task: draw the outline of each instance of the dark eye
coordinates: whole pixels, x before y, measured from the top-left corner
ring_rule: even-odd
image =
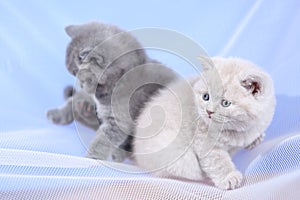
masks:
[[[207,93],[203,94],[202,98],[204,101],[208,101],[209,99],[209,95],[210,94]]]
[[[225,107],[229,107],[231,104],[232,103],[226,100],[222,100],[221,103],[222,106]]]
[[[90,52],[90,50],[82,50],[81,52],[80,50],[78,57],[81,62],[83,62],[83,61],[87,56]]]

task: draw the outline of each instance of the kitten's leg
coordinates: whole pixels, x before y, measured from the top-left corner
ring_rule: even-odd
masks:
[[[104,160],[108,159],[110,155],[114,161],[121,162],[128,156],[128,152],[124,151],[118,147],[125,141],[128,136],[123,133],[122,131],[113,120],[105,120],[98,130],[95,138],[92,142],[89,148],[87,157]]]
[[[229,190],[227,189],[234,189],[240,186],[243,178],[242,174],[237,170],[236,170],[234,165],[228,152],[225,151],[220,149],[212,149],[206,156],[201,158],[200,161],[200,165],[203,170],[218,188]]]
[[[57,124],[70,124],[73,120],[72,103],[72,98],[69,98],[66,103],[62,108],[58,109],[52,109],[47,112],[47,117],[52,123]]]
[[[88,149],[87,156],[87,157],[95,159],[103,160],[107,160],[111,154],[111,152],[112,150],[110,141],[108,140],[100,125],[100,127],[97,131],[96,135],[89,147]]]
[[[175,162],[156,172],[155,172],[158,176],[163,177],[171,177],[180,178],[184,177],[190,180],[199,181],[204,180],[204,175],[201,169],[200,168],[198,160],[194,152],[190,150],[188,150],[175,161]]]
[[[255,139],[252,143],[245,147],[245,149],[252,149],[257,146],[257,145],[261,143],[265,136],[265,133],[261,133],[263,134],[260,134],[258,138]]]
[[[106,160],[110,158],[110,155],[112,159],[117,162],[121,162],[125,160],[129,155],[129,152],[127,152],[124,150],[111,144],[111,142],[107,139],[105,135],[102,131],[98,131],[96,136],[95,138],[90,145],[88,151],[87,157],[90,158],[104,160]]]
[[[113,117],[109,117],[107,120],[107,122],[103,127],[103,129],[108,137],[110,142],[111,142],[112,152],[112,159],[117,162],[121,162],[125,160],[128,156],[129,153],[126,151],[120,148],[121,145],[127,145],[123,143],[127,140],[128,136],[127,134],[123,132],[117,123],[116,123],[114,118]]]

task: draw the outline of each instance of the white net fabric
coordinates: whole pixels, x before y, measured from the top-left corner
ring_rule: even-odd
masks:
[[[242,187],[238,189],[230,191],[224,191],[217,188],[208,183],[191,182],[182,180],[163,179],[154,177],[131,165],[107,162],[100,162],[95,160],[72,156],[42,152],[23,150],[0,149],[0,176],[1,182],[0,199],[257,199],[294,199],[300,196],[299,188],[300,184],[299,180],[300,176],[300,135],[293,135],[289,137],[278,139],[271,140],[263,144],[255,151],[247,152],[243,152],[236,156],[235,159],[244,163],[249,163],[247,167],[243,169],[242,165],[236,164],[240,169],[244,171],[245,178]]]

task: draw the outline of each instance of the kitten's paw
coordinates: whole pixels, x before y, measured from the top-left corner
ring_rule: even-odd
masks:
[[[108,156],[106,155],[100,154],[86,153],[88,154],[84,157],[98,160],[107,160],[108,158]]]
[[[230,190],[238,188],[241,185],[243,178],[242,174],[238,171],[234,171],[230,173],[223,179],[215,182],[215,185],[219,188],[225,190]]]
[[[245,149],[252,149],[262,142],[263,138],[264,138],[264,134],[261,134],[258,138],[254,140],[251,144],[245,147]]]
[[[49,119],[52,123],[57,124],[61,124],[62,119],[60,111],[57,109],[51,109],[53,110],[49,110],[46,115],[47,115],[48,121]]]
[[[112,154],[112,157],[113,161],[118,162],[123,162],[128,156],[128,152],[127,152],[123,150],[117,150],[119,149],[115,150]]]
[[[104,148],[102,149],[96,149],[98,150],[92,149],[88,150],[87,155],[85,157],[98,160],[109,160],[110,156],[111,158],[111,153],[109,148]]]
[[[83,69],[78,72],[77,77],[79,79],[81,87],[82,88],[88,93],[93,93],[93,95],[96,91],[97,85],[97,82],[98,84],[96,76],[89,70],[87,69]]]
[[[96,116],[96,114],[95,105],[91,102],[89,100],[81,99],[80,100],[76,100],[74,103],[74,107],[77,112],[84,117],[87,117]]]
[[[102,138],[100,138],[96,136],[96,137],[90,146],[87,152],[87,153],[86,157],[99,160],[108,160],[111,156],[111,148],[109,144],[105,142],[102,141]]]

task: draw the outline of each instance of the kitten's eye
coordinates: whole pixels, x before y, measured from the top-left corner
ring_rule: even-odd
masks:
[[[80,61],[83,61],[90,52],[90,50],[83,50],[80,52],[79,53],[78,57]]]
[[[231,104],[232,103],[226,100],[222,100],[221,103],[222,106],[225,107],[229,107]]]
[[[208,101],[209,99],[209,95],[210,94],[207,93],[203,94],[202,98],[204,101]]]

